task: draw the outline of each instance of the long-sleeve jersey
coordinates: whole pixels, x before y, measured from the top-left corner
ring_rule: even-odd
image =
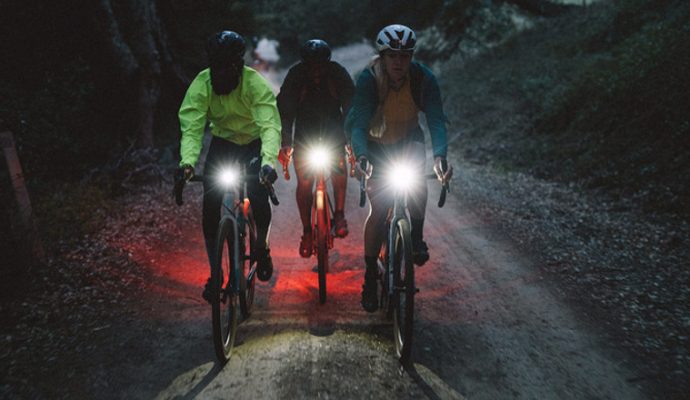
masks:
[[[269,83],[254,69],[244,66],[238,86],[227,95],[218,95],[213,92],[211,84],[210,70],[206,69],[200,72],[190,85],[183,100],[178,114],[181,128],[180,166],[185,165],[194,166],[197,162],[203,146],[202,141],[205,127],[208,120],[213,135],[237,144],[247,144],[257,139],[261,139],[261,164],[275,166],[280,144],[281,123],[275,97]]]
[[[448,147],[446,125],[447,119],[443,111],[441,95],[436,79],[431,71],[420,63],[412,62],[410,66],[410,83],[408,87],[411,92],[411,96],[419,109],[425,113],[427,124],[429,128],[434,156],[446,157]],[[357,157],[362,156],[367,156],[367,144],[368,140],[381,141],[372,133],[372,124],[378,107],[385,104],[385,99],[379,99],[377,80],[372,68],[368,68],[359,75],[351,108],[346,121],[346,133],[350,134],[353,151]],[[412,135],[424,137],[417,123],[409,132],[405,132],[397,136]]]

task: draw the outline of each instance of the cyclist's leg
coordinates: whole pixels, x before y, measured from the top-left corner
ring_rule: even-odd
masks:
[[[385,228],[388,211],[392,204],[392,200],[389,191],[385,190],[383,180],[371,178],[367,185],[367,192],[370,202],[370,211],[365,223],[364,236],[365,246],[365,256],[374,257],[378,257],[381,247],[385,240],[386,236],[386,228]]]
[[[261,140],[256,140],[246,145],[240,147],[243,147],[242,161],[246,168],[246,172],[250,177],[247,181],[247,194],[250,201],[256,227],[257,238],[256,243],[255,254],[257,262],[257,275],[261,281],[265,281],[269,280],[273,271],[273,266],[268,243],[268,239],[272,215],[267,188],[259,182],[258,178],[261,167],[261,155],[260,157],[261,144]]]
[[[311,211],[313,204],[313,187],[314,181],[313,176],[308,173],[301,149],[297,148],[294,153],[293,161],[294,163],[298,183],[296,193],[296,200],[298,205],[301,221],[305,232],[311,229]]]
[[[412,192],[408,198],[408,207],[410,215],[411,225],[411,235],[413,250],[413,259],[416,265],[422,265],[429,259],[429,255],[427,246],[423,239],[423,231],[425,215],[425,211],[428,194],[427,182],[424,178],[419,184],[416,190]],[[414,141],[409,141],[405,147],[405,157],[413,163],[415,170],[417,170],[421,177],[425,172],[425,164],[426,158],[425,147],[422,142]]]
[[[339,159],[337,160],[338,165],[331,175],[331,180],[332,182],[335,201],[335,210],[334,217],[335,221],[336,235],[340,237],[345,237],[349,233],[346,220],[344,214],[345,199],[346,193],[348,175],[347,174],[347,166],[344,155],[341,154]]]
[[[309,174],[305,164],[304,155],[302,149],[298,147],[295,151],[293,160],[298,181],[296,193],[296,199],[303,228],[303,234],[300,241],[299,250],[299,254],[303,257],[310,257],[313,249],[312,240],[311,213],[313,205],[313,188],[314,182],[313,177]]]
[[[370,205],[370,211],[365,223],[364,236],[365,246],[365,263],[366,267],[363,286],[361,303],[364,309],[369,312],[374,312],[378,307],[377,283],[378,273],[377,260],[382,246],[386,238],[386,221],[388,210],[392,205],[393,199],[392,195],[385,187],[385,183],[381,178],[381,169],[385,168],[387,151],[381,145],[373,145],[370,141],[369,145],[370,161],[373,167],[373,174],[367,185],[367,193]]]

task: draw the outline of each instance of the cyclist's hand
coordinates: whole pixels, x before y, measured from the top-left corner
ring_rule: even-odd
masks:
[[[194,169],[191,165],[185,164],[178,168],[177,173],[176,171],[176,176],[185,181],[189,181],[194,175]]]
[[[273,184],[277,179],[277,174],[274,168],[268,164],[263,166],[262,167],[259,174],[259,178],[262,183],[269,182],[267,183]]]
[[[360,156],[356,165],[356,175],[358,180],[366,179],[370,179],[373,169],[372,165],[365,156]],[[362,169],[362,161],[365,161],[366,165],[366,169]]]
[[[444,184],[450,181],[452,177],[453,173],[453,168],[449,165],[444,157],[437,156],[434,160],[434,171],[438,178],[438,180]],[[443,168],[443,164],[445,164],[445,169]]]
[[[293,152],[293,148],[290,146],[283,146],[280,150],[278,156],[278,160],[283,167],[285,169],[286,169],[290,162],[291,157]]]

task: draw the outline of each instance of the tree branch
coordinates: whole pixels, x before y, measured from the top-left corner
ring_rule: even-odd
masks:
[[[573,6],[569,5],[555,3],[547,0],[504,0],[507,2],[513,4],[530,13],[547,17],[556,16],[573,9]]]

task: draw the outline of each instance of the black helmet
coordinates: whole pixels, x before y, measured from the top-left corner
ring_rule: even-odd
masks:
[[[300,52],[301,57],[304,62],[309,63],[321,63],[330,61],[331,55],[331,50],[329,46],[325,41],[318,39],[313,39],[305,42],[302,46]]]
[[[219,66],[237,63],[238,61],[243,59],[246,48],[246,41],[242,36],[235,32],[225,30],[212,35],[208,40],[207,49],[210,66]]]

